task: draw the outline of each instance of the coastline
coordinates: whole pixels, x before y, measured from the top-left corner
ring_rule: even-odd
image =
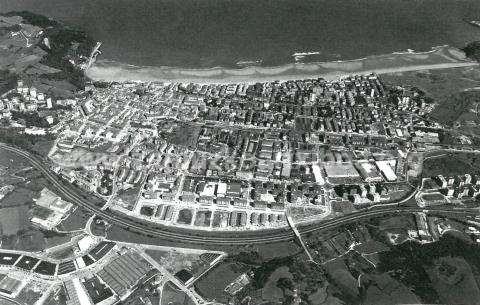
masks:
[[[427,52],[395,52],[391,54],[372,56],[359,59],[339,61],[303,63],[292,63],[280,66],[268,67],[255,66],[236,69],[219,67],[204,69],[185,69],[173,67],[138,67],[106,60],[99,60],[92,64],[90,68],[86,70],[86,76],[95,81],[111,81],[124,82],[129,81],[154,82],[190,82],[203,84],[222,83],[248,83],[265,82],[278,80],[282,81],[313,78],[336,79],[353,74],[365,74],[374,73],[381,74],[422,70],[462,67],[479,65],[476,61],[469,60],[461,50],[446,45],[434,47]]]

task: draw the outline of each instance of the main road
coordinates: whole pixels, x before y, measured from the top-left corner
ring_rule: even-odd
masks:
[[[83,198],[70,186],[45,165],[45,161],[37,156],[15,147],[0,143],[0,150],[5,150],[25,158],[35,168],[40,171],[62,197],[68,201],[86,210],[111,223],[145,235],[150,235],[171,241],[198,244],[221,245],[238,245],[279,242],[292,240],[296,237],[289,228],[281,228],[268,230],[225,232],[210,232],[179,228],[150,223],[108,210],[104,210]],[[376,216],[380,216],[389,214],[408,213],[425,211],[427,208],[387,206],[387,207],[356,212],[332,219],[311,223],[297,227],[301,234],[334,228],[343,225]],[[469,209],[431,208],[432,212],[462,215],[478,215],[480,211]]]

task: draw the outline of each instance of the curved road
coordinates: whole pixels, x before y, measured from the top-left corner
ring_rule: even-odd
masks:
[[[291,240],[295,238],[294,234],[291,230],[283,229],[277,229],[258,231],[226,232],[206,232],[194,230],[176,228],[143,222],[125,215],[120,215],[107,210],[103,210],[79,196],[78,194],[67,187],[65,182],[61,181],[59,177],[43,164],[44,162],[38,157],[15,147],[0,143],[0,148],[25,158],[38,170],[42,173],[47,180],[55,187],[62,197],[74,204],[85,209],[106,220],[113,224],[141,233],[173,241],[177,241],[196,244],[239,245],[258,243],[271,243]],[[354,213],[333,219],[297,227],[300,233],[308,233],[320,230],[329,229],[342,225],[354,222],[366,218],[388,214],[420,212],[426,210],[425,208],[411,207],[389,207],[373,210],[368,210]],[[456,214],[479,214],[479,210],[460,209],[432,208],[433,211]]]
[[[0,295],[0,300],[2,300],[1,304],[6,305],[24,305],[24,304],[17,301],[13,299]],[[3,303],[4,302],[6,303]]]

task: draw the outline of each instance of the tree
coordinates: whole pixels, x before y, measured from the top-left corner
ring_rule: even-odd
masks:
[[[468,58],[475,60],[480,62],[480,41],[476,41],[469,43],[467,46],[463,48],[463,50]]]
[[[284,290],[288,289],[289,290],[293,290],[294,286],[292,280],[289,278],[282,277],[277,280],[276,286],[281,289]]]

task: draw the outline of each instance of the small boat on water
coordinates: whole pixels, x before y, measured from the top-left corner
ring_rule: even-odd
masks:
[[[294,57],[295,61],[299,61],[307,56],[314,55],[318,55],[321,53],[319,52],[295,52],[295,53],[291,55]]]
[[[480,21],[476,20],[472,20],[474,21],[470,21],[470,25],[471,24],[475,26],[480,27]]]
[[[294,57],[304,56],[313,55],[318,55],[321,53],[316,51],[314,52],[297,52],[292,55]]]
[[[480,20],[473,20],[463,19],[463,20],[471,25],[478,27],[480,27]]]
[[[262,58],[257,60],[251,60],[239,61],[235,64],[238,66],[243,67],[256,66],[260,66],[263,62]]]

